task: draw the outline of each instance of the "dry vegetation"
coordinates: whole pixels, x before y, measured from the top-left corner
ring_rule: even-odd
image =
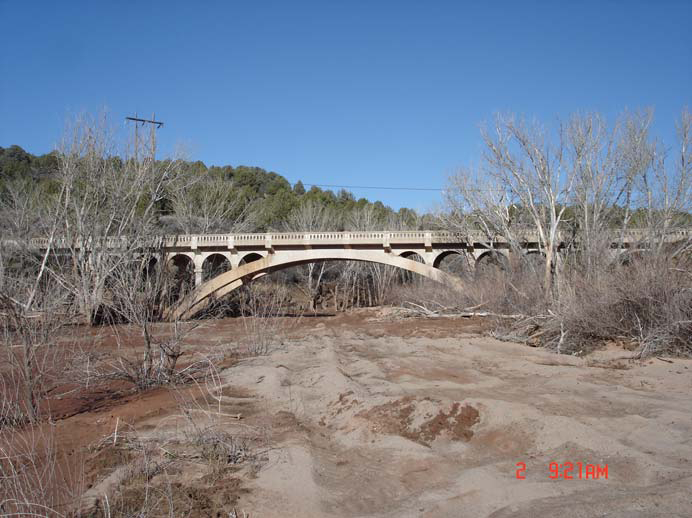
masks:
[[[445,213],[438,224],[459,232],[482,229],[490,240],[500,238],[509,243],[510,256],[490,256],[477,265],[464,252],[445,266],[461,276],[467,288],[463,297],[411,278],[386,265],[355,263],[301,265],[276,283],[263,280],[244,287],[213,311],[239,316],[243,329],[233,342],[202,353],[191,346],[205,321],[161,323],[162,311],[190,287],[186,272],[166,264],[158,244],[157,210],[165,198],[173,201],[181,228],[203,231],[226,226],[228,231],[251,229],[253,215],[228,202],[221,183],[187,185],[172,162],[153,161],[154,141],[133,144],[134,157],[114,149],[106,130],[92,123],[76,127],[64,146],[53,196],[43,199],[41,190],[8,189],[2,194],[3,235],[7,243],[0,252],[0,510],[7,515],[66,516],[77,513],[92,516],[200,516],[221,510],[227,516],[240,516],[234,507],[242,488],[242,476],[251,476],[268,446],[264,430],[242,426],[242,415],[230,412],[219,372],[239,357],[267,355],[284,344],[289,328],[322,308],[340,312],[354,307],[393,304],[416,316],[483,315],[496,319],[495,336],[546,347],[559,353],[580,354],[609,342],[619,343],[637,357],[692,354],[692,244],[687,237],[673,242],[668,238],[678,228],[689,226],[692,198],[691,115],[685,111],[679,124],[680,152],[670,157],[649,135],[650,115],[626,115],[611,129],[597,116],[574,117],[555,136],[510,118],[499,119],[493,131],[484,134],[487,154],[480,170],[463,171],[451,179]],[[91,460],[66,455],[54,442],[52,405],[73,392],[87,399],[100,390],[118,398],[164,386],[174,387],[177,405],[163,427],[138,431],[125,424],[91,446]],[[298,207],[281,229],[301,231],[330,229],[334,224],[357,231],[378,226],[371,205],[340,222],[328,209],[311,203]],[[622,247],[612,247],[631,228],[640,229],[639,241],[621,256]],[[109,467],[97,473],[101,480],[86,487],[85,461],[93,476],[94,459],[102,459]],[[48,248],[38,257],[28,245],[29,236],[47,238]],[[186,202],[185,191],[194,186],[203,202],[201,212]],[[98,337],[103,331],[114,334],[114,347],[100,349]],[[522,253],[527,235],[537,236],[535,254]],[[69,254],[57,254],[54,244],[59,238],[70,244]],[[114,253],[107,240],[126,238]]]
[[[471,302],[493,312],[519,314],[521,318],[501,322],[502,334],[513,339],[524,339],[562,352],[579,353],[613,340],[634,348],[638,356],[657,354],[689,355],[692,336],[692,276],[690,268],[692,244],[689,234],[675,238],[677,229],[690,227],[692,209],[692,115],[685,109],[677,125],[678,144],[672,153],[650,136],[651,113],[625,114],[611,127],[598,115],[576,116],[560,126],[555,135],[543,128],[511,117],[499,117],[493,129],[484,132],[486,153],[478,170],[465,170],[451,178],[447,194],[450,211],[442,215],[448,226],[463,232],[472,228],[484,230],[489,239],[500,236],[510,244],[510,261],[501,261],[496,272],[469,289]],[[632,228],[637,230],[637,238],[626,253],[616,246]],[[536,240],[535,254],[522,254],[522,242]]]

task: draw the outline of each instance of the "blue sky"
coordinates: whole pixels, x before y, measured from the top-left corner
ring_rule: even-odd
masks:
[[[155,113],[166,124],[159,134],[162,155],[181,145],[189,158],[210,164],[255,165],[285,175],[289,180],[329,184],[440,187],[455,169],[477,160],[480,150],[479,125],[497,112],[513,112],[551,123],[576,111],[599,111],[611,117],[626,108],[655,107],[657,131],[672,145],[673,124],[683,106],[692,104],[692,1],[509,2],[334,1],[306,2],[186,2],[0,1],[0,147],[18,144],[35,154],[50,151],[59,138],[66,119],[82,112],[98,112],[105,107],[119,126],[126,115]],[[430,208],[440,199],[435,192],[353,190],[356,195],[380,199],[394,207]]]

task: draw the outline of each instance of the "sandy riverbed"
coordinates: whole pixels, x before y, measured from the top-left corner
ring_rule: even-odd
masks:
[[[545,351],[481,336],[464,321],[407,321],[382,323],[366,313],[360,326],[352,319],[316,319],[301,328],[299,335],[268,356],[244,360],[221,375],[224,383],[249,390],[241,409],[255,415],[245,420],[270,430],[272,448],[238,506],[257,516],[437,516],[692,516],[692,360],[634,362],[614,359],[628,354],[620,349],[604,350],[586,358],[558,356]],[[573,479],[551,479],[550,462],[567,463],[608,465],[608,479],[579,479],[577,470]],[[525,479],[517,479],[518,462],[526,464]]]

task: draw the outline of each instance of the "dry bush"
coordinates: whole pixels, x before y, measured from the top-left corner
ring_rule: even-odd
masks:
[[[497,319],[494,335],[501,339],[526,342],[546,347],[559,353],[576,354],[586,353],[609,342],[614,342],[636,351],[635,357],[644,357],[657,354],[692,356],[692,264],[689,258],[648,250],[632,256],[626,261],[584,261],[581,254],[566,257],[557,278],[556,292],[560,295],[551,301],[541,300],[540,293],[531,288],[531,275],[511,281],[514,275],[506,274],[487,291],[495,294],[493,301],[485,307],[503,311],[513,308],[518,319]],[[535,295],[534,301],[523,295]]]
[[[43,402],[46,392],[64,379],[65,364],[69,363],[68,351],[64,344],[58,344],[57,332],[64,329],[60,315],[50,311],[29,312],[20,304],[9,296],[2,294],[0,300],[0,429],[7,426],[17,426],[38,421],[49,409]],[[62,331],[64,343],[66,333]]]
[[[461,292],[450,289],[440,289],[440,285],[427,279],[421,282],[405,283],[392,287],[387,302],[394,305],[422,308],[422,313],[476,313],[480,315],[512,315],[517,313],[536,314],[546,311],[547,302],[540,288],[542,280],[542,263],[531,256],[514,254],[509,262],[501,258],[484,265],[480,264],[473,272],[466,271],[459,277],[465,290]]]
[[[161,250],[142,252],[112,271],[109,280],[109,297],[103,309],[103,321],[109,323],[117,345],[116,351],[82,351],[72,370],[78,379],[85,384],[96,382],[117,380],[131,383],[138,391],[166,384],[185,382],[193,371],[203,370],[207,366],[194,363],[181,370],[178,365],[179,359],[188,352],[183,345],[186,338],[201,324],[197,321],[183,322],[176,320],[169,322],[160,322],[163,308],[167,305],[176,280],[170,269],[160,267],[165,257]]]
[[[58,455],[52,426],[26,428],[22,430],[3,429],[0,433],[0,515],[5,516],[39,516],[54,517],[71,515],[78,508],[84,488],[82,459],[79,455],[64,457]]]
[[[82,511],[85,515],[96,517],[123,517],[174,516],[173,493],[170,483],[154,484],[153,480],[157,475],[166,474],[172,462],[164,458],[154,443],[141,441],[133,430],[115,437],[120,439],[117,448],[123,449],[131,453],[132,460],[119,468],[117,488],[113,491],[106,489],[93,501],[85,501],[86,507]],[[112,438],[108,436],[96,449],[117,447],[111,444]]]
[[[242,340],[242,344],[246,353],[252,356],[269,354],[276,347],[283,345],[289,327],[297,324],[301,317],[287,317],[287,309],[290,303],[290,294],[287,286],[266,282],[255,282],[243,288],[238,295],[239,299],[239,311],[245,332]]]
[[[218,371],[210,361],[208,373],[203,384],[196,382],[196,389],[192,397],[177,393],[178,407],[185,420],[183,435],[186,443],[192,446],[196,454],[202,459],[214,467],[216,471],[222,470],[225,466],[239,464],[252,458],[250,451],[250,442],[256,442],[260,435],[254,428],[242,426],[247,432],[242,434],[233,434],[229,431],[228,422],[232,419],[237,427],[242,416],[238,414],[232,415],[224,412],[224,401],[223,386]]]
[[[644,356],[656,354],[692,355],[692,270],[690,260],[675,260],[664,254],[644,254],[623,264],[617,264],[606,270],[587,276],[579,272],[573,272],[563,283],[560,305],[553,310],[556,317],[545,322],[541,341],[542,345],[568,353],[586,351],[607,341],[615,340],[631,344],[637,349],[637,355]]]
[[[149,332],[145,334],[143,339],[135,342],[134,346],[123,343],[122,335],[114,325],[113,329],[119,352],[100,355],[100,359],[81,379],[86,383],[117,380],[129,382],[139,391],[166,384],[186,383],[193,373],[198,373],[205,368],[205,364],[194,363],[182,369],[178,369],[178,359],[186,353],[182,344],[186,336],[199,326],[198,322],[183,323],[175,322],[171,324],[161,324],[162,331],[151,332],[155,327],[148,323],[147,327]],[[84,361],[89,362],[92,355],[85,355]]]
[[[117,517],[134,516],[236,516],[233,506],[243,491],[239,470],[256,471],[260,453],[267,443],[266,435],[262,429],[241,423],[240,416],[227,413],[223,382],[212,362],[208,361],[209,368],[204,380],[194,379],[192,388],[175,390],[179,413],[166,418],[153,430],[142,432],[132,427],[125,428],[117,434],[105,438],[95,448],[99,450],[116,448],[128,451],[126,464],[119,467],[117,483],[101,486],[97,492],[91,491],[91,502],[85,512],[92,516]]]

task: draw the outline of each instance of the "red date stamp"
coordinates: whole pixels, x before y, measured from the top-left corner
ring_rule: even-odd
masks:
[[[608,479],[608,465],[593,464],[580,462],[566,462],[562,463],[556,462],[550,462],[548,468],[548,478],[556,480],[561,479],[566,480],[575,479],[582,480],[580,479],[589,480]],[[526,479],[527,465],[523,462],[517,462],[515,474],[516,478],[522,480]]]

